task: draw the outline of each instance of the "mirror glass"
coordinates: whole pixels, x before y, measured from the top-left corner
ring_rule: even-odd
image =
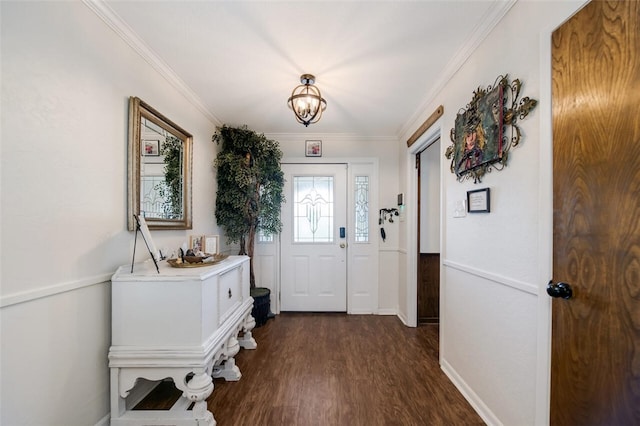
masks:
[[[131,97],[129,105],[129,187],[128,222],[129,230],[136,230],[135,214],[144,218],[149,229],[192,229],[191,199],[192,136],[181,128],[137,97]]]

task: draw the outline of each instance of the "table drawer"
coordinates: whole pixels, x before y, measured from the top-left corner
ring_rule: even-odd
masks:
[[[233,312],[236,307],[240,305],[243,299],[242,294],[242,266],[238,267],[225,272],[219,276],[218,295],[219,309],[220,315],[219,320],[219,324],[222,324]]]

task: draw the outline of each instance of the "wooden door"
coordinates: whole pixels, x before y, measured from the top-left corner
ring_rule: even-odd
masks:
[[[440,281],[440,253],[419,253],[418,272],[418,295],[417,299],[418,307],[418,324],[439,323],[439,293]]]
[[[282,221],[284,225],[281,235],[281,310],[286,311],[345,312],[347,308],[347,243],[346,235],[347,183],[346,178],[347,172],[345,164],[283,164],[285,179],[284,191],[286,200],[282,207]]]
[[[552,311],[551,425],[640,425],[640,1],[592,1],[554,33],[552,38],[553,130],[554,252],[553,267],[554,281],[570,283],[574,293],[571,299],[554,299]]]

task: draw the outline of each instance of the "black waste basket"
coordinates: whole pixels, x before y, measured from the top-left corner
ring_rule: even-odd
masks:
[[[254,303],[252,311],[252,315],[256,322],[256,327],[260,327],[266,323],[268,319],[275,317],[275,315],[270,310],[270,289],[261,287],[257,287],[250,290],[250,296],[254,299]]]

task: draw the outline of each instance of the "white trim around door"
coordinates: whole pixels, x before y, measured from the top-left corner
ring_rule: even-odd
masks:
[[[407,204],[407,239],[406,302],[407,312],[399,312],[400,318],[405,322],[407,326],[413,327],[417,327],[417,279],[418,255],[417,251],[418,243],[418,210],[416,205]],[[442,133],[442,118],[439,118],[426,133],[407,150],[406,161],[409,186],[408,191],[412,198],[417,198],[418,184],[418,175],[415,166],[415,155],[420,152],[439,139],[444,141],[444,135]],[[442,225],[443,216],[442,212],[443,200],[443,192],[441,187],[440,205],[441,207],[440,224],[440,247],[441,253],[444,251]],[[441,167],[441,182],[443,182],[442,174],[445,167]],[[441,267],[441,274],[440,281],[442,286],[443,280]]]
[[[284,158],[281,164],[347,164],[347,225],[346,229],[347,259],[347,313],[352,314],[378,314],[379,274],[379,250],[378,230],[379,189],[378,158]],[[280,287],[282,272],[280,268],[281,261],[280,248],[280,236],[276,236],[271,240],[261,242],[258,238],[254,262],[256,269],[256,279],[262,287],[271,288],[271,309],[275,314],[281,311],[280,299]],[[356,209],[359,205],[360,213],[364,207],[368,210],[368,239],[355,238]],[[356,200],[356,182],[367,182],[367,205],[363,206],[362,200]]]

